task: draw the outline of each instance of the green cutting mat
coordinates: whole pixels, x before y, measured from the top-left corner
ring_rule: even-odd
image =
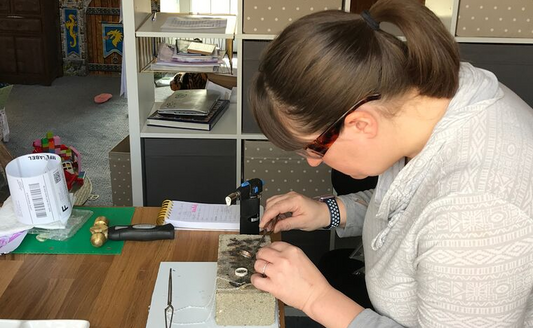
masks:
[[[112,241],[108,240],[102,247],[98,248],[93,247],[90,242],[91,233],[89,229],[93,226],[95,218],[99,216],[104,216],[108,218],[110,226],[119,225],[130,225],[135,209],[132,207],[113,207],[109,208],[103,207],[76,207],[79,209],[92,211],[93,214],[74,236],[64,241],[60,241],[48,240],[41,242],[36,239],[36,235],[27,235],[19,247],[11,253],[28,254],[87,254],[110,255],[120,254],[124,245],[124,241]]]

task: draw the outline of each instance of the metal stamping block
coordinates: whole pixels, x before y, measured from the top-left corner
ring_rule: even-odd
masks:
[[[276,300],[273,296],[268,293],[256,289],[250,282],[250,278],[254,271],[253,267],[255,260],[255,251],[261,236],[257,235],[220,235],[219,242],[217,268],[216,295],[215,301],[216,303],[215,320],[218,325],[229,326],[268,326],[273,324],[275,320]],[[239,268],[247,268],[247,274],[241,277],[236,275],[235,270]],[[252,257],[250,258],[242,255],[243,250],[249,252]],[[266,236],[262,246],[270,242],[269,236]]]

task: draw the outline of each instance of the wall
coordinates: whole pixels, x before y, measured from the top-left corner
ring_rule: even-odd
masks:
[[[91,0],[60,0],[61,39],[63,55],[63,71],[65,75],[87,75],[86,33],[85,35],[85,11]]]

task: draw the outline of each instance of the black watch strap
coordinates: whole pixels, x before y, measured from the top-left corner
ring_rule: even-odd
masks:
[[[327,197],[320,197],[319,200],[327,205],[330,213],[330,223],[327,227],[322,228],[328,230],[333,229],[339,226],[340,224],[340,212],[336,198],[334,196],[331,196]]]

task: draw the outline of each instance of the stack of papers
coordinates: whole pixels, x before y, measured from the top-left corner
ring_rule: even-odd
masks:
[[[206,89],[195,89],[177,90],[171,95],[156,109],[147,117],[147,124],[151,126],[169,127],[176,128],[210,131],[221,118],[226,110],[229,108],[231,91],[208,81],[206,85]]]
[[[229,106],[229,100],[222,100],[218,99],[215,104],[208,114],[204,116],[200,115],[169,115],[161,114],[156,109],[147,119],[147,124],[154,126],[178,128],[198,130],[210,131],[222,116]]]
[[[30,229],[33,228],[33,225],[28,225],[20,222],[15,214],[13,202],[10,195],[3,205],[0,209],[0,255],[10,253],[18,247]]]
[[[226,52],[216,49],[209,55],[206,55],[198,53],[188,53],[187,48],[183,49],[179,49],[176,45],[163,44],[160,45],[158,55],[155,61],[151,65],[151,70],[162,71],[174,71],[197,72],[218,72],[220,66],[224,63],[223,58]]]
[[[162,30],[171,30],[173,31],[185,29],[185,30],[194,29],[225,29],[227,24],[226,18],[203,16],[175,16],[173,17],[168,17],[164,24],[161,27]]]

